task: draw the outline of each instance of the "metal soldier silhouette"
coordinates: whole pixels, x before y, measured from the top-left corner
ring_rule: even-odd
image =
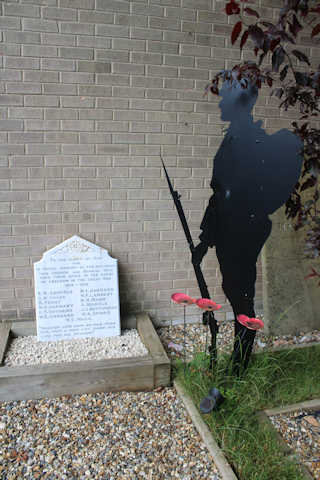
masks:
[[[261,127],[261,122],[254,122],[251,112],[258,96],[257,87],[250,85],[244,89],[236,82],[225,81],[220,91],[221,101],[219,105],[221,112],[221,120],[230,121],[229,128],[215,157],[211,186],[213,193],[210,199],[201,224],[200,242],[193,251],[192,258],[194,265],[199,265],[210,247],[215,246],[222,276],[222,288],[233,309],[235,320],[235,337],[234,350],[232,355],[233,373],[237,375],[247,367],[256,332],[241,325],[236,319],[239,314],[255,317],[254,304],[257,258],[271,231],[272,223],[268,216],[285,203],[299,178],[302,161],[301,153],[302,143],[292,132],[285,129],[269,136]],[[239,338],[243,339],[239,346]]]

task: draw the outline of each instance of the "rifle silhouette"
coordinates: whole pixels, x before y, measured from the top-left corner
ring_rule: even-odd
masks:
[[[171,195],[177,210],[191,253],[191,255],[194,249],[194,245],[188,225],[183,209],[178,191],[174,190],[162,158],[160,156],[164,170]],[[203,325],[209,325],[211,336],[211,344],[209,348],[210,358],[210,368],[212,368],[213,364],[217,359],[217,350],[216,345],[218,329],[218,325],[216,320],[212,311],[207,311],[203,313]],[[200,265],[193,264],[193,266],[197,281],[202,298],[210,299],[209,293]]]

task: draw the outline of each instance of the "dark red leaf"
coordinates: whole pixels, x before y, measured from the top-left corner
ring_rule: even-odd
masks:
[[[262,66],[260,65],[262,64],[264,57],[265,59],[266,53],[262,52],[264,53],[261,53],[260,58],[259,56],[258,66]]]
[[[233,13],[235,14],[239,14],[240,12],[240,6],[239,8],[238,4],[235,3],[233,9]]]
[[[293,36],[296,37],[299,32],[300,31],[304,28],[302,26],[300,23],[297,18],[295,14],[294,13],[292,23],[288,22],[289,24],[289,29]]]
[[[274,29],[275,27],[271,22],[263,21],[259,22],[264,26],[268,28]]]
[[[313,272],[308,275],[303,278],[306,279],[314,277],[318,277],[320,276],[318,272],[312,267],[311,269],[312,271]]]
[[[257,55],[259,50],[258,46],[257,48],[256,46],[254,49],[254,54]]]
[[[285,53],[284,49],[280,46],[275,49],[272,56],[272,70],[278,73],[280,65],[282,64],[285,58]]]
[[[300,72],[295,71],[294,73],[296,82],[299,85],[303,86],[307,86],[309,81],[308,75],[306,73]]]
[[[232,29],[231,40],[232,46],[235,43],[241,32],[242,28],[242,21],[238,21],[234,26],[233,31]]]
[[[283,88],[278,88],[276,89],[272,92],[276,97],[278,97],[280,100],[284,92]]]
[[[260,18],[260,16],[258,12],[254,10],[249,7],[245,7],[247,8],[244,8],[244,13],[245,11],[248,15],[257,16],[255,17]]]
[[[240,13],[240,8],[238,3],[237,3],[233,0],[232,0],[228,3],[227,3],[225,8],[226,10],[227,15],[238,14]]]
[[[265,54],[267,54],[269,51],[271,43],[271,41],[269,37],[265,36],[263,46],[262,48]]]
[[[249,34],[248,30],[246,30],[243,34],[241,38],[240,45],[240,49],[242,49],[246,42],[248,38]]]
[[[295,40],[284,31],[280,31],[279,33],[282,39],[289,42],[293,44],[295,44]]]
[[[229,4],[226,4],[225,9],[227,15],[232,15],[233,13],[233,8],[231,3],[227,3]]]
[[[266,80],[269,87],[272,87],[273,83],[273,79],[271,77],[267,77]]]
[[[310,65],[310,62],[307,56],[302,52],[298,50],[292,50],[292,52],[291,53],[299,59],[299,60],[304,62]]]
[[[295,37],[297,36],[297,32],[296,34],[293,27],[293,23],[292,25],[288,20],[289,28],[289,29],[293,36]]]
[[[280,80],[283,81],[286,77],[288,71],[289,65],[287,65],[281,70],[280,75]]]
[[[219,91],[216,85],[212,86],[210,88],[211,93],[215,95],[219,95]]]
[[[311,35],[311,37],[313,37],[320,33],[320,23],[316,25],[313,29]]]
[[[273,52],[280,42],[280,38],[275,38],[277,39],[273,39],[271,42],[270,47],[271,52]]]
[[[248,31],[249,29],[249,34],[255,45],[257,47],[262,49],[263,48],[264,38],[265,38],[264,33],[262,29],[256,25],[250,25]]]

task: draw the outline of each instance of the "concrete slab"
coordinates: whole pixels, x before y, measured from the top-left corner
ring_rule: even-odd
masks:
[[[305,243],[305,230],[294,231],[292,224],[285,216],[285,207],[283,207],[270,216],[273,223],[272,232],[265,245],[262,252],[263,292],[263,304],[265,325],[269,334],[280,335],[298,334],[301,330],[308,331],[320,328],[320,300],[318,280],[305,278],[311,271],[311,266],[317,270],[320,268],[320,259],[306,259],[304,255]]]

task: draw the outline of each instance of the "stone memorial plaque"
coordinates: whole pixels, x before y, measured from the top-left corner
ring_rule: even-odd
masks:
[[[37,331],[38,341],[52,341],[75,338],[98,337],[103,337],[120,335],[120,316],[118,282],[117,260],[110,257],[106,250],[77,236],[73,236],[45,253],[42,259],[34,264]]]

